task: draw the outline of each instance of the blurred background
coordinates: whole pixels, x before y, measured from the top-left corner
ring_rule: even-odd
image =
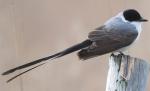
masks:
[[[1,73],[9,69],[36,59],[47,56],[53,54],[73,45],[82,41],[87,38],[88,33],[92,31],[99,26],[103,24],[106,20],[115,15],[119,12],[129,8],[133,8],[137,10],[141,13],[143,17],[150,20],[150,10],[149,0],[86,0],[0,0],[0,73]],[[19,71],[8,76],[0,76],[0,90],[3,91],[105,91],[106,81],[107,77],[108,65],[109,54],[104,56],[99,57],[84,61],[80,61],[74,52],[73,54],[51,61],[47,64],[27,73],[11,82],[7,84],[5,81],[19,72]],[[136,45],[133,46],[129,51],[130,55],[140,58],[144,59],[150,62],[150,47],[149,49],[150,43],[150,23],[143,23],[143,30],[140,38]],[[150,90],[150,84],[147,85],[147,91]]]

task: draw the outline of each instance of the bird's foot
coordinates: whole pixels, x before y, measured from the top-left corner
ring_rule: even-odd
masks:
[[[116,55],[113,53],[111,53],[111,56],[114,57]]]
[[[120,51],[119,54],[119,55],[124,56],[126,55],[124,53]]]
[[[115,56],[120,55],[120,56],[124,56],[126,55],[122,52],[121,51],[117,52],[111,53],[111,56]]]

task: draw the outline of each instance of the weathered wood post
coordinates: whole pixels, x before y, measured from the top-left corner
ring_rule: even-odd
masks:
[[[150,65],[145,61],[141,59],[131,57],[128,55],[122,55],[118,54],[120,55],[111,55],[109,62],[109,69],[108,74],[106,87],[106,91],[145,91],[146,87],[146,85],[147,81],[150,68]]]

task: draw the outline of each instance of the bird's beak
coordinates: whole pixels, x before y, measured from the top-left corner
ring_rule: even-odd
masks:
[[[139,20],[137,21],[141,22],[147,22],[149,20],[142,18]]]

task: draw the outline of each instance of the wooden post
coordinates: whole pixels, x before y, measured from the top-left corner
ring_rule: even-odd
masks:
[[[141,59],[131,57],[127,55],[123,55],[119,54],[120,55],[111,55],[109,62],[109,69],[108,74],[106,87],[106,91],[145,91],[146,89],[146,85],[148,77],[149,69],[150,71],[150,65],[145,61]]]

